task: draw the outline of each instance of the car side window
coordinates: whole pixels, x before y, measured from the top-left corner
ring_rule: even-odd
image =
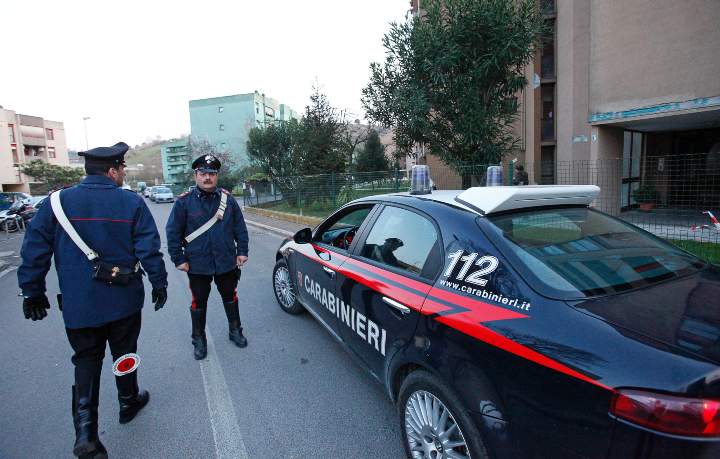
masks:
[[[439,257],[439,244],[436,228],[430,220],[416,213],[397,207],[387,206],[382,211],[368,235],[360,251],[361,256],[395,268],[399,268],[416,275],[428,278],[434,278],[437,268],[426,269],[426,266],[435,266],[439,264],[427,261]]]
[[[320,229],[316,235],[314,241],[329,245],[344,251],[348,250],[361,225],[368,216],[374,205],[370,205],[352,209],[348,212],[340,214],[334,219],[325,223]]]

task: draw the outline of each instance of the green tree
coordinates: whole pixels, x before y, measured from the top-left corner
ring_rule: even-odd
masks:
[[[342,113],[332,106],[316,84],[310,97],[310,105],[306,106],[305,113],[293,142],[294,155],[299,175],[312,175],[346,171],[347,158],[343,141],[343,136],[345,127]]]
[[[363,148],[357,156],[355,168],[358,172],[368,172],[385,171],[389,170],[389,163],[385,154],[385,148],[381,141],[378,133],[376,130],[372,130]]]
[[[429,152],[438,156],[447,164],[458,169],[463,165],[496,163],[518,143],[510,128],[517,114],[517,97],[525,85],[524,69],[538,48],[544,28],[543,19],[534,0],[428,0],[423,2],[424,12],[402,23],[393,23],[383,39],[386,55],[385,63],[370,64],[370,83],[362,90],[362,104],[369,118],[387,127],[395,127],[395,139],[399,154],[411,153],[414,145],[423,144]]]
[[[82,180],[85,175],[84,169],[54,165],[41,160],[34,160],[20,166],[20,172],[33,178],[41,184],[33,186],[34,192],[41,193],[46,193],[51,190],[75,184]]]
[[[271,124],[263,128],[255,128],[251,129],[247,143],[248,154],[253,163],[261,167],[262,171],[271,178],[297,175],[296,161],[293,146],[301,125],[297,120],[293,119],[289,121]]]

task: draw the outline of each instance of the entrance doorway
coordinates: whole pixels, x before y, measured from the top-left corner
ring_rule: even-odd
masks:
[[[641,174],[641,163],[644,144],[644,136],[641,132],[625,130],[624,135],[622,165],[622,178],[621,182],[620,205],[622,212],[638,206],[632,195],[634,190],[640,188]]]

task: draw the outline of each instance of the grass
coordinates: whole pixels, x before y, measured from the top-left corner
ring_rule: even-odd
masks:
[[[334,202],[327,198],[304,202],[302,206],[294,206],[286,201],[281,201],[275,204],[262,206],[270,210],[289,213],[293,214],[323,218],[327,217],[338,208],[345,204],[346,200],[338,196]],[[395,192],[395,189],[387,189],[361,190],[354,189],[348,201],[364,197]]]
[[[703,259],[715,264],[720,264],[720,244],[710,243],[705,243],[687,240],[676,240],[671,239],[669,242]]]

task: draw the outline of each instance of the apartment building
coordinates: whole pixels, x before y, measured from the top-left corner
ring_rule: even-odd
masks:
[[[525,164],[533,184],[590,182],[599,184],[603,190],[602,198],[611,212],[636,208],[633,192],[646,183],[658,192],[660,205],[671,208],[689,206],[720,207],[720,57],[720,3],[716,0],[626,0],[622,1],[590,0],[538,0],[551,34],[526,72],[528,84],[519,98],[521,107],[515,129],[521,145],[512,156]],[[412,0],[412,8],[422,7],[417,0]],[[429,157],[428,163],[438,162]]]
[[[191,165],[193,158],[191,158],[187,138],[184,138],[164,143],[161,147],[161,153],[164,183],[179,184],[186,181]]]
[[[46,120],[41,117],[18,114],[12,110],[6,109],[0,106],[0,191],[11,191],[30,192],[29,178],[20,172],[20,166],[33,160],[42,160],[54,165],[69,166],[64,126],[62,122]]]
[[[196,139],[208,141],[220,152],[230,152],[235,162],[235,167],[242,167],[248,164],[247,145],[250,130],[254,127],[264,127],[270,123],[289,120],[300,116],[288,106],[256,91],[253,93],[224,96],[190,101],[189,106],[191,126],[191,136]]]

